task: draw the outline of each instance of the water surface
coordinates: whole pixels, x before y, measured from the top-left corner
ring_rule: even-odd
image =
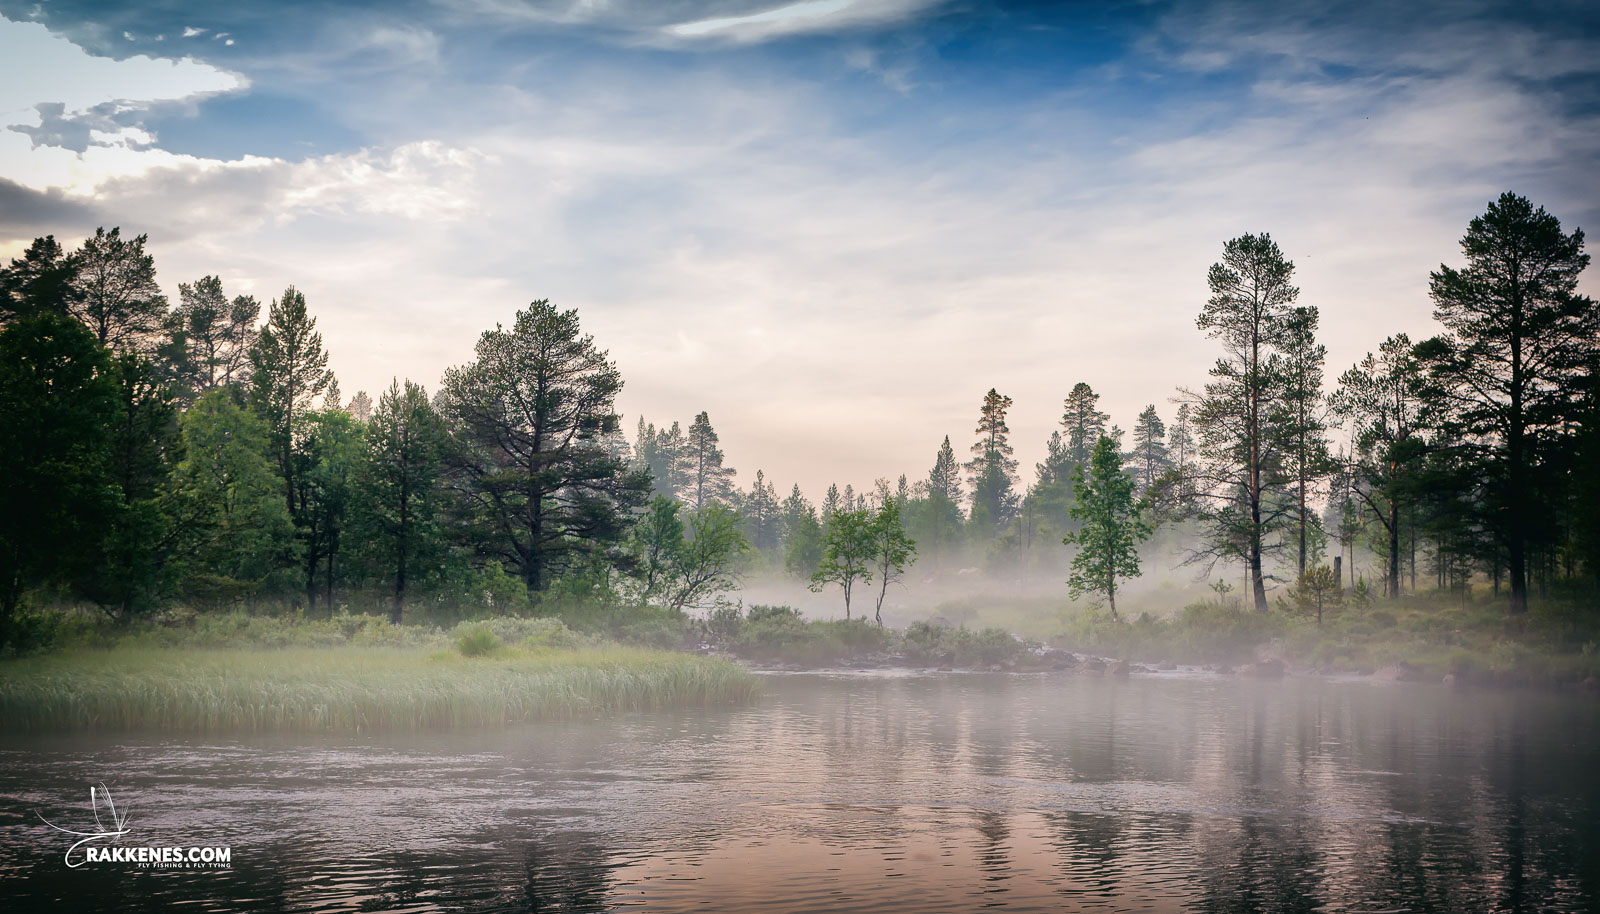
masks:
[[[767,697],[748,709],[686,711],[464,732],[370,736],[241,738],[21,736],[0,737],[0,909],[260,911],[969,911],[992,906],[1012,911],[1583,911],[1600,909],[1600,704],[1583,696],[1454,692],[1437,687],[1294,679],[1276,684],[1159,674],[1125,681],[1061,674],[882,674],[769,676]],[[126,844],[231,846],[231,870],[141,870],[129,864],[64,865],[69,839],[41,825],[34,811],[61,825],[92,823],[87,790],[103,781],[129,817]]]

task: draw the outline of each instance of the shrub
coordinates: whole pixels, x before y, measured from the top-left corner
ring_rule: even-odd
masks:
[[[472,657],[486,656],[498,650],[502,645],[500,639],[486,627],[478,626],[462,633],[456,640],[456,648],[463,656]]]
[[[723,604],[712,610],[708,616],[707,627],[711,633],[722,639],[731,639],[737,636],[745,621],[739,606]]]

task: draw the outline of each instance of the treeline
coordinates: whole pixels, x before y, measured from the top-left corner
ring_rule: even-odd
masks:
[[[249,296],[229,296],[214,275],[181,285],[175,306],[161,293],[144,239],[101,230],[72,252],[42,237],[0,274],[0,424],[10,440],[0,455],[0,624],[9,623],[25,599],[89,601],[124,619],[179,601],[200,607],[274,601],[333,611],[335,603],[384,604],[398,621],[411,605],[514,608],[554,597],[691,606],[711,603],[751,566],[841,590],[846,602],[866,587],[879,617],[887,590],[919,556],[949,568],[979,562],[994,570],[1072,559],[1070,590],[1115,602],[1120,582],[1139,573],[1138,544],[1163,525],[1196,543],[1191,562],[1244,567],[1258,610],[1275,580],[1301,592],[1327,575],[1327,552],[1381,556],[1385,592],[1396,596],[1422,572],[1440,588],[1459,588],[1481,575],[1524,610],[1530,586],[1600,575],[1600,445],[1596,381],[1600,312],[1575,286],[1588,261],[1581,234],[1510,193],[1472,222],[1461,246],[1467,263],[1430,276],[1439,334],[1422,342],[1391,336],[1326,392],[1317,308],[1299,304],[1292,264],[1266,234],[1233,238],[1206,277],[1212,294],[1196,323],[1222,350],[1205,386],[1178,391],[1170,425],[1151,403],[1124,434],[1102,410],[1089,383],[1072,386],[1031,485],[1021,488],[1006,418],[1013,401],[992,389],[985,395],[965,462],[945,436],[923,481],[879,479],[867,492],[832,485],[815,504],[794,485],[786,495],[760,471],[741,489],[705,411],[684,428],[639,421],[630,444],[614,408],[622,376],[570,312],[540,300],[479,339],[472,360],[446,373],[436,393],[398,379],[374,401],[363,391],[344,401],[304,295],[292,287],[265,306]]]

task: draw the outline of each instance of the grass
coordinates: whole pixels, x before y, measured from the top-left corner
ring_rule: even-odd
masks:
[[[1323,624],[1280,605],[1263,614],[1246,609],[1237,602],[1204,601],[1165,615],[1143,614],[1123,622],[1112,621],[1108,613],[1063,600],[966,601],[938,606],[937,615],[970,625],[997,625],[1069,650],[1146,662],[1169,661],[1198,664],[1240,664],[1265,656],[1285,660],[1295,669],[1366,674],[1399,663],[1411,664],[1433,679],[1449,674],[1485,683],[1577,682],[1600,674],[1600,613],[1583,600],[1547,600],[1522,617],[1508,617],[1502,600],[1465,601],[1452,596],[1427,594],[1365,604],[1352,602],[1327,607]]]
[[[564,626],[549,621],[508,619],[464,624],[453,641],[442,631],[390,633],[402,644],[362,644],[355,633],[337,645],[287,646],[277,649],[162,645],[137,636],[111,649],[78,648],[0,662],[0,718],[7,730],[156,730],[180,732],[354,731],[411,730],[488,725],[677,707],[728,704],[752,700],[758,692],[757,680],[735,662],[675,653],[615,646],[553,646],[546,642],[571,639]]]

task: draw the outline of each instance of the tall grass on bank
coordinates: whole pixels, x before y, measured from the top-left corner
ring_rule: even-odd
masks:
[[[351,731],[414,730],[581,717],[627,711],[736,703],[752,700],[758,688],[755,678],[736,664],[721,660],[630,648],[585,648],[573,651],[503,649],[486,656],[466,657],[452,651],[376,647],[288,648],[273,651],[152,648],[134,646],[105,651],[76,651],[0,663],[0,725],[9,730],[155,730],[186,732]]]

